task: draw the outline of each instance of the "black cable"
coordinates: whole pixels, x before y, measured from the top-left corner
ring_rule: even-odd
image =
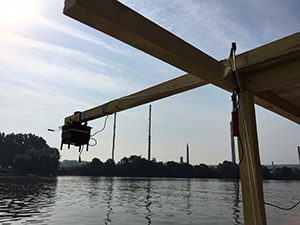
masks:
[[[285,208],[278,206],[277,205],[265,202],[263,203],[266,205],[267,205],[277,208],[281,210],[288,211],[293,209],[300,203],[300,199],[297,203],[292,206],[288,208]]]

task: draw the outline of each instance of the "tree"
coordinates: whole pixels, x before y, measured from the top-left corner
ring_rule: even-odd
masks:
[[[14,133],[6,135],[2,132],[0,135],[0,166],[6,167],[13,166],[16,172],[22,174],[26,174],[30,173],[42,175],[56,174],[59,166],[59,160],[60,156],[58,150],[54,148],[49,147],[44,139],[33,134],[14,134]]]
[[[201,178],[215,178],[216,176],[216,172],[214,168],[211,168],[206,165],[201,163],[201,164],[194,167],[194,172],[196,177]]]
[[[11,166],[13,165],[14,157],[19,154],[24,154],[28,151],[34,151],[45,148],[49,148],[49,147],[44,139],[33,134],[14,134],[14,133],[6,135],[3,133],[1,133],[0,156],[0,165],[7,167],[7,166]]]
[[[114,160],[110,159],[109,159],[104,163],[103,167],[104,165],[104,175],[111,176],[117,175],[116,174],[116,166]]]
[[[263,179],[271,179],[272,176],[270,170],[265,166],[261,166],[262,176]]]
[[[287,167],[283,167],[281,168],[276,168],[273,174],[274,178],[274,179],[283,180],[293,180],[294,178],[294,174],[292,169]]]
[[[235,179],[237,178],[238,171],[238,165],[235,163],[230,162],[225,160],[223,163],[218,165],[216,171],[217,169],[217,174],[218,178]]]
[[[21,174],[28,174],[28,173],[41,175],[45,175],[56,174],[59,166],[59,158],[60,158],[58,150],[56,148],[52,148],[48,147],[49,148],[45,148],[38,150],[30,150],[28,151],[24,154],[20,154],[15,156],[13,165],[16,171]]]
[[[92,175],[96,176],[103,175],[103,163],[97,158],[93,158],[92,163],[91,161],[91,165]]]

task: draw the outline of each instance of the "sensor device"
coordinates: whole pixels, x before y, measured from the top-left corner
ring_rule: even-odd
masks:
[[[69,149],[71,144],[77,147],[79,146],[79,152],[83,145],[87,145],[86,151],[88,149],[90,137],[91,127],[86,125],[88,124],[84,122],[83,126],[80,122],[73,122],[73,123],[66,125],[62,126],[61,145],[61,151],[63,147],[63,144],[67,144]]]

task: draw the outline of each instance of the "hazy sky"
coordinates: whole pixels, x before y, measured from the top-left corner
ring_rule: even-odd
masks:
[[[33,133],[46,139],[51,147],[60,148],[60,132],[48,133],[47,128],[57,129],[63,124],[64,118],[76,111],[82,111],[184,74],[184,72],[139,51],[102,33],[63,15],[64,0],[0,0],[0,116],[1,133]],[[209,0],[122,0],[122,2],[218,60],[227,58],[233,41],[237,42],[238,54],[300,31],[300,0],[294,0],[243,0],[237,1]],[[152,154],[158,161],[179,160],[180,156],[185,156],[186,144],[190,145],[190,164],[214,164],[231,159],[229,126],[231,107],[231,94],[210,85],[193,90],[152,103]],[[300,143],[300,126],[261,108],[256,106],[256,111],[260,150],[262,164],[269,164],[273,161],[278,164],[285,163],[298,163],[297,148]],[[148,122],[148,104],[118,113],[115,156],[116,161],[134,154],[147,158]],[[82,154],[82,160],[88,160],[96,157],[105,162],[111,155],[113,116],[109,116],[105,130],[95,136],[99,144]],[[78,159],[78,150],[74,147],[68,150],[65,146],[61,153],[61,159]],[[93,128],[92,133],[102,128],[104,121],[104,117],[89,123]]]

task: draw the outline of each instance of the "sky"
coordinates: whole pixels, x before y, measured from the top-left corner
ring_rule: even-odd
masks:
[[[60,148],[61,133],[58,128],[63,125],[65,117],[71,115],[76,111],[83,111],[179,76],[186,73],[68,17],[63,14],[64,0],[0,0],[0,114],[0,131],[6,134],[15,133],[32,133],[44,138],[51,147]],[[300,27],[300,0],[252,0],[229,1],[217,0],[122,0],[121,2],[151,20],[218,60],[227,58],[233,41],[237,43],[237,54],[260,46],[292,34],[298,32]],[[186,145],[189,144],[191,164],[196,165],[203,163],[210,165],[221,163],[225,160],[231,160],[230,136],[229,123],[231,115],[231,94],[210,84],[199,88],[151,103],[152,107],[152,156],[158,161],[179,161],[181,155],[186,161]],[[261,164],[298,164],[297,148],[300,144],[300,126],[256,105],[256,112]],[[115,161],[135,154],[147,158],[148,144],[148,104],[117,113]],[[82,153],[81,159],[89,161],[96,157],[103,161],[111,158],[113,125],[113,116],[109,116],[104,130],[96,135],[97,145]],[[78,148],[72,147],[68,150],[66,146],[60,151],[61,159],[78,160]],[[89,122],[93,133],[104,126],[105,117]],[[49,132],[48,128],[55,129],[55,132]]]

